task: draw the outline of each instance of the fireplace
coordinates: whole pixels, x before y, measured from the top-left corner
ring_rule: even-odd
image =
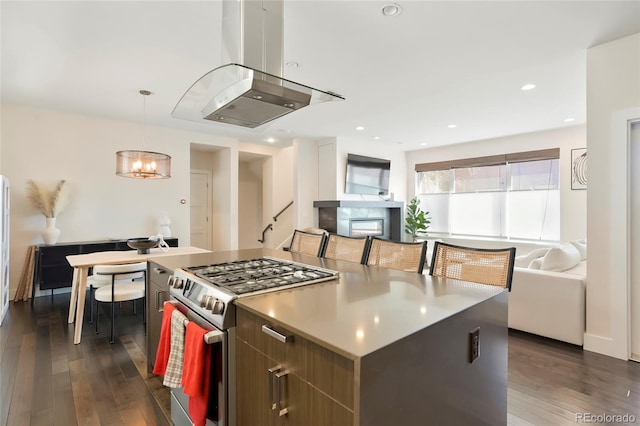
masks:
[[[349,221],[349,236],[354,237],[377,236],[384,236],[384,218],[350,218]]]
[[[395,241],[402,241],[403,202],[387,201],[334,200],[336,201],[314,201],[314,207],[318,208],[319,227],[333,233],[345,236],[374,236]]]

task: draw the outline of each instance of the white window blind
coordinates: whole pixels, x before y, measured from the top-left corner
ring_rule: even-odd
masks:
[[[429,232],[461,235],[543,240],[560,240],[559,149],[553,149],[495,156],[416,165],[416,193],[419,197],[422,209],[428,211],[431,217]]]

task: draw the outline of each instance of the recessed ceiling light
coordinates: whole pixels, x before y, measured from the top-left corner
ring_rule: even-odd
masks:
[[[565,121],[563,122],[572,122],[576,120],[573,118],[567,118],[563,120]]]
[[[537,86],[534,84],[526,84],[521,87],[521,90],[526,91],[534,89]]]
[[[420,146],[425,146],[428,144],[426,143],[422,142],[424,143],[420,143]]]
[[[451,128],[455,128],[458,126],[454,124],[451,124],[447,126],[448,128],[453,129]]]
[[[378,136],[374,136],[373,138],[374,140],[378,140],[381,138]]]
[[[386,17],[397,16],[402,12],[402,10],[401,6],[395,3],[391,3],[386,5],[381,8],[381,11],[382,15]]]
[[[276,140],[274,138],[270,137],[271,138],[267,138],[265,141],[269,143],[274,143]]]
[[[363,126],[358,126],[357,125],[356,130],[361,131],[365,129]]]

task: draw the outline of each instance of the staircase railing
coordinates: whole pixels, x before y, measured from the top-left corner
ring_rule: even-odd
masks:
[[[262,234],[262,238],[257,241],[263,244],[265,241],[265,236],[267,231],[272,230],[273,230],[273,227],[271,223],[270,223],[263,229]]]
[[[278,220],[276,219],[283,213],[291,206],[293,205],[293,201],[292,201],[279,212],[274,216],[273,217],[274,222]]]
[[[269,223],[263,230],[261,239],[257,240],[263,245],[266,240],[266,233],[269,231],[273,231],[273,223]],[[274,222],[276,222],[278,217],[284,213],[287,209],[293,205],[294,201],[292,201],[289,203],[274,216],[273,217]]]

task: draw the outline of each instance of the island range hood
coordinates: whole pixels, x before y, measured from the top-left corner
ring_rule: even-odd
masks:
[[[342,96],[332,92],[317,89],[282,78],[284,64],[283,59],[283,0],[256,1],[252,0],[224,0],[222,22],[222,52],[224,65],[214,69],[197,80],[181,98],[172,113],[172,117],[200,122],[213,122],[255,128],[297,110],[312,104],[335,100],[344,100]]]

